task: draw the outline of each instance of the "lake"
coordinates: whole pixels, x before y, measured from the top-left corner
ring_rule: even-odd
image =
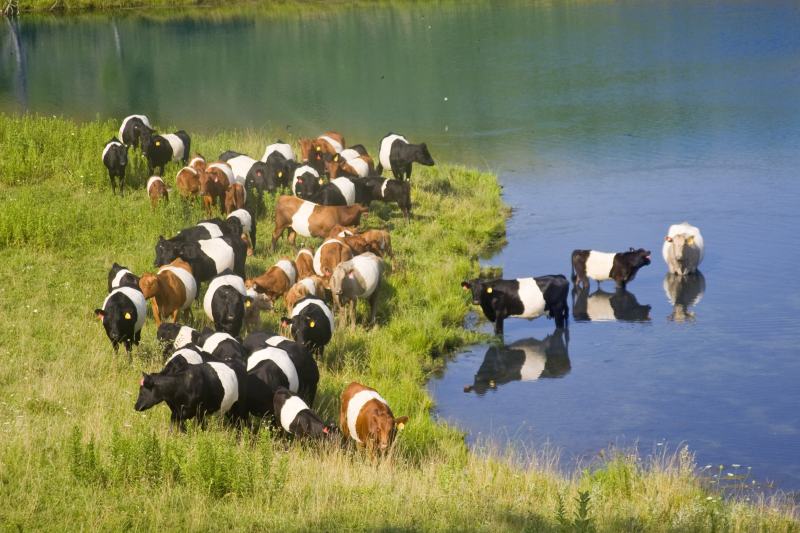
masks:
[[[699,1],[472,3],[405,4],[305,11],[275,18],[262,12],[185,11],[177,18],[129,13],[70,18],[30,17],[0,29],[0,110],[63,114],[83,120],[145,112],[153,121],[201,133],[223,128],[259,128],[300,136],[334,128],[375,151],[382,135],[393,130],[428,144],[435,159],[497,171],[514,214],[508,222],[507,247],[484,263],[502,267],[506,278],[569,272],[571,251],[579,247],[618,252],[631,246],[651,249],[654,261],[618,296],[609,283],[572,303],[569,340],[555,333],[552,320],[507,320],[504,346],[477,345],[457,355],[429,384],[439,418],[465,429],[469,443],[493,442],[533,451],[545,445],[561,450],[562,464],[593,457],[608,445],[638,445],[643,452],[687,444],[701,464],[751,466],[754,479],[775,481],[781,489],[800,490],[800,290],[797,277],[800,192],[800,5],[793,1]],[[686,220],[701,228],[707,245],[701,276],[683,285],[668,282],[660,250],[668,225]],[[502,365],[530,356],[523,381],[502,378]]]

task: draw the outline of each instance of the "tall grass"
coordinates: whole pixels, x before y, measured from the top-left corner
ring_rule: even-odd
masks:
[[[113,196],[98,154],[117,128],[111,121],[78,124],[54,117],[0,117],[0,502],[0,529],[275,529],[602,530],[797,530],[792,508],[775,500],[752,503],[722,500],[700,482],[690,453],[644,460],[635,455],[620,455],[568,476],[558,473],[552,456],[538,453],[522,458],[495,452],[468,453],[460,432],[432,421],[429,412],[432,403],[423,386],[428,375],[442,367],[443,356],[459,346],[482,338],[460,326],[468,306],[457,283],[478,269],[476,258],[503,244],[506,212],[495,176],[449,165],[416,171],[412,190],[415,218],[407,224],[392,207],[375,203],[363,226],[390,228],[396,255],[380,299],[377,324],[373,329],[338,330],[322,361],[317,409],[325,419],[336,420],[339,394],[346,382],[359,380],[376,387],[399,414],[411,417],[387,460],[376,463],[355,450],[293,442],[272,431],[238,434],[213,423],[204,431],[191,425],[187,434],[170,433],[166,406],[139,413],[133,410],[140,372],[157,370],[162,364],[150,320],[131,359],[114,353],[92,311],[104,298],[107,268],[115,260],[140,273],[152,269],[153,245],[159,234],[169,235],[203,217],[196,206],[186,205],[175,196],[170,204],[151,211],[144,189],[144,164],[135,156],[125,197]],[[257,156],[271,139],[263,132],[248,131],[194,138],[192,143],[209,158],[230,147]],[[249,275],[261,272],[289,249],[284,242],[276,253],[266,251],[273,223],[266,217],[258,221],[259,243],[247,266]],[[282,308],[264,317],[262,328],[276,330]],[[208,322],[196,306],[193,323],[200,328]],[[171,165],[165,180],[172,185],[177,165]]]

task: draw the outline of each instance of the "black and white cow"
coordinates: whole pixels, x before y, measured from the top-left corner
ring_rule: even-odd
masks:
[[[232,238],[228,236],[223,237],[205,240],[179,242],[176,248],[176,256],[188,262],[192,268],[193,274],[198,283],[208,281],[227,270],[232,269],[235,275],[244,276],[247,246],[239,236]]]
[[[163,355],[165,358],[176,350],[188,345],[199,345],[199,332],[193,328],[177,323],[162,322],[159,326],[157,331],[156,338],[159,343],[163,345]]]
[[[258,340],[250,335],[246,341],[254,348],[247,360],[248,382],[248,407],[251,414],[260,418],[272,413],[274,392],[279,388],[283,387],[299,395],[308,405],[313,405],[319,379],[319,370],[316,362],[310,353],[301,345],[284,337],[276,335]],[[266,334],[258,333],[259,337]]]
[[[174,133],[166,134],[158,134],[154,135],[146,134],[142,136],[142,150],[148,162],[148,171],[150,175],[163,175],[165,165],[171,161],[182,161],[185,166],[188,162],[190,153],[191,142],[189,136],[183,129]],[[154,172],[156,168],[160,169],[159,172]]]
[[[129,269],[114,262],[108,274],[108,292],[120,287],[128,287],[139,290],[139,277],[132,273]]]
[[[120,194],[124,194],[125,173],[128,161],[128,147],[123,144],[114,136],[105,146],[101,158],[104,165],[107,169],[112,188],[112,193],[115,194],[116,190],[115,178],[119,178]]]
[[[356,184],[353,179],[345,177],[340,177],[332,180],[328,183],[324,185],[311,197],[309,201],[322,205],[333,206],[348,206],[356,203]]]
[[[427,166],[433,166],[435,163],[429,152],[425,143],[417,144],[410,144],[406,138],[398,134],[388,133],[381,141],[379,147],[379,162],[376,170],[378,174],[382,174],[384,168],[390,168],[395,178],[402,180],[410,180],[412,168],[412,163],[418,163]]]
[[[599,289],[589,296],[587,288],[576,288],[573,292],[573,316],[576,321],[625,321],[638,322],[650,320],[651,305],[640,305],[634,295],[625,289],[618,289],[613,293],[606,292]]]
[[[243,365],[232,365],[224,362],[211,361],[195,365],[188,365],[181,371],[174,374],[143,374],[135,407],[135,411],[143,411],[165,401],[171,410],[171,423],[185,431],[185,421],[196,417],[202,423],[207,415],[216,414],[225,415],[227,420],[237,422],[245,420],[247,416],[245,397],[246,393],[246,373]]]
[[[296,165],[296,157],[290,145],[279,140],[275,143],[267,146],[264,155],[261,160],[267,164],[268,174],[273,180],[276,186],[287,187],[293,172]]]
[[[397,203],[407,221],[411,213],[410,183],[406,181],[376,177],[369,177],[363,180],[363,186],[356,191],[363,190],[364,192],[361,198],[357,198],[357,202],[368,206],[371,202],[376,200],[388,203]]]
[[[125,145],[130,147],[139,148],[142,137],[144,132],[152,133],[152,127],[148,118],[144,115],[131,115],[123,119],[118,133],[118,137]]]
[[[120,343],[125,343],[126,351],[130,354],[132,345],[138,345],[141,337],[141,330],[145,321],[147,310],[146,300],[140,290],[129,287],[120,287],[111,291],[105,299],[102,306],[94,311],[97,318],[101,320],[108,337],[116,352]]]
[[[247,353],[243,345],[236,338],[225,332],[220,331],[214,332],[208,331],[201,334],[197,343],[202,347],[202,350],[216,360],[228,362],[237,361],[243,364],[246,362]]]
[[[572,280],[576,288],[580,286],[589,289],[589,278],[596,280],[598,284],[603,281],[614,279],[617,288],[625,288],[627,283],[633,280],[641,267],[649,265],[651,252],[642,248],[636,249],[631,247],[628,252],[609,253],[592,250],[574,250],[572,254]]]
[[[335,425],[325,424],[303,399],[286,388],[282,387],[275,391],[273,399],[273,411],[276,422],[284,431],[298,438],[314,438],[319,439],[333,437],[337,434]]]
[[[291,188],[293,194],[301,199],[308,200],[319,191],[324,182],[318,171],[308,165],[303,165],[298,167],[294,170]]]
[[[166,360],[160,374],[165,375],[178,373],[184,370],[190,365],[198,365],[212,360],[207,354],[203,353],[200,348],[192,344],[188,344],[172,352]]]
[[[250,248],[254,250],[256,245],[256,225],[255,218],[247,209],[237,209],[229,214],[226,220],[237,219],[241,225],[242,229],[240,233],[242,236],[246,235],[249,237],[249,241]]]
[[[266,162],[257,160],[246,155],[232,151],[227,151],[220,155],[219,159],[228,163],[231,167],[237,182],[244,183],[246,190],[256,189],[261,200],[263,201],[263,194],[264,190],[270,193],[274,193],[277,189],[277,185],[273,176]]]
[[[290,317],[282,317],[281,322],[282,326],[290,328],[291,334],[295,341],[305,346],[307,350],[322,356],[324,352],[324,348],[330,340],[334,331],[334,318],[330,309],[323,300],[312,296],[308,296],[296,302]]]
[[[554,333],[541,340],[530,338],[517,341],[507,346],[490,346],[479,369],[475,375],[473,384],[464,387],[464,392],[475,392],[479,395],[483,395],[490,389],[495,389],[500,385],[515,381],[535,381],[542,378],[558,378],[567,374],[571,369],[568,351],[568,345],[565,341],[565,329],[556,329]]]
[[[473,303],[481,307],[487,319],[495,324],[495,334],[503,335],[503,322],[507,317],[534,319],[546,314],[550,318],[555,318],[557,329],[566,327],[568,319],[568,306],[567,299],[569,284],[564,275],[549,275],[538,277],[520,278],[512,280],[497,279],[493,280],[485,280],[475,279],[462,282],[462,289],[471,291]]]
[[[249,301],[244,284],[243,278],[226,270],[210,282],[204,297],[203,306],[207,317],[213,321],[216,330],[227,333],[233,336],[238,336],[244,320],[246,306]]]

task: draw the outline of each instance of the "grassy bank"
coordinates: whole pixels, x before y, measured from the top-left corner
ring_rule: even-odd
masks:
[[[442,355],[478,337],[460,326],[468,306],[457,282],[477,271],[477,258],[502,244],[506,213],[495,176],[457,167],[416,168],[412,194],[416,218],[408,225],[390,207],[375,205],[363,226],[390,228],[396,255],[373,330],[338,331],[322,362],[318,409],[324,418],[335,419],[341,387],[355,379],[377,387],[398,414],[411,416],[390,458],[376,465],[357,452],[292,442],[267,431],[239,436],[216,425],[180,436],[168,430],[168,410],[163,405],[142,414],[133,411],[140,372],[160,368],[152,321],[148,321],[132,360],[114,353],[92,311],[104,299],[107,267],[115,260],[139,273],[151,268],[156,236],[172,234],[202,217],[200,211],[177,200],[152,212],[144,191],[145,165],[135,157],[127,196],[113,198],[98,154],[117,127],[112,121],[77,124],[57,118],[0,118],[0,479],[0,529],[152,528],[215,529],[322,529],[559,530],[585,526],[603,530],[798,530],[788,508],[772,502],[749,504],[721,500],[702,486],[689,452],[650,460],[626,455],[566,477],[546,457],[534,456],[527,468],[505,456],[468,453],[458,432],[431,422],[424,380],[442,364]],[[259,132],[227,132],[192,140],[198,151],[212,157],[228,147],[259,155],[269,137]],[[259,273],[289,248],[270,253],[265,249],[272,227],[268,216],[260,221],[256,256],[248,260],[248,275]],[[265,315],[264,328],[276,330],[278,313]],[[202,310],[195,308],[195,326],[205,324]],[[171,166],[166,179],[171,185],[177,166]]]

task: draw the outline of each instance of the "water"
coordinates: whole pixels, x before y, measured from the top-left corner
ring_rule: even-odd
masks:
[[[62,113],[83,119],[145,112],[155,121],[200,133],[222,128],[263,128],[300,135],[338,128],[350,144],[363,143],[375,151],[378,139],[391,129],[428,143],[435,158],[497,170],[514,213],[508,225],[508,246],[487,263],[502,266],[507,277],[569,272],[569,253],[577,247],[612,251],[642,246],[653,251],[653,264],[642,269],[626,295],[596,294],[578,305],[630,320],[571,321],[568,345],[546,319],[506,321],[505,349],[477,346],[457,356],[429,385],[437,403],[436,416],[466,429],[470,443],[487,438],[530,450],[548,443],[562,451],[563,462],[592,455],[609,444],[639,444],[644,451],[686,442],[701,464],[741,464],[788,490],[800,489],[800,378],[797,207],[800,203],[800,5],[790,1],[699,2],[486,3],[350,8],[281,17],[246,12],[221,16],[198,10],[168,21],[134,15],[69,19],[27,18],[0,31],[0,110]],[[687,220],[703,229],[707,250],[701,278],[683,289],[688,308],[672,306],[664,287],[665,266],[659,252],[668,225]],[[497,375],[501,364],[511,365],[530,354],[524,381]]]

